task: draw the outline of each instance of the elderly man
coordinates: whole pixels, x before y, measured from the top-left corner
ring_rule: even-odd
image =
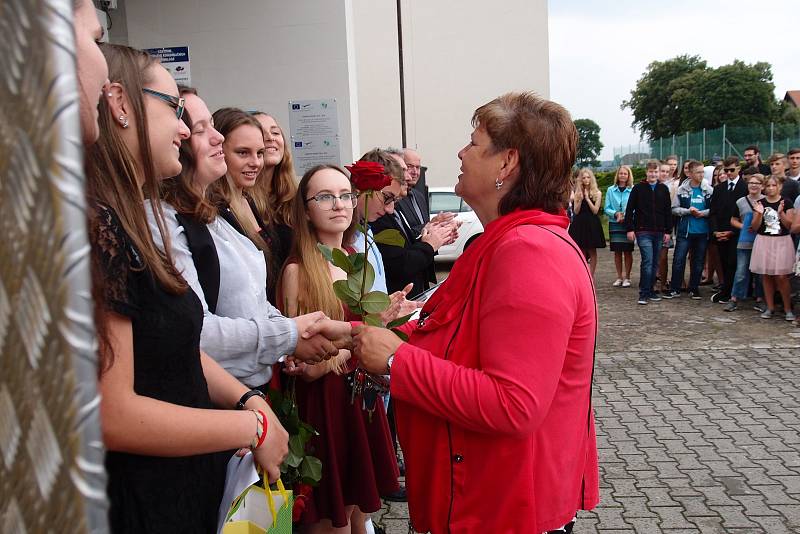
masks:
[[[422,187],[417,187],[421,172],[421,162],[420,155],[414,150],[406,147],[402,152],[401,156],[407,167],[406,180],[409,187],[408,194],[405,198],[398,202],[397,207],[405,216],[413,228],[417,233],[421,233],[422,228],[430,221],[429,210],[426,194]]]

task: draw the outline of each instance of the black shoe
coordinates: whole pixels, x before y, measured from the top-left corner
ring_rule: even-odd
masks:
[[[380,526],[373,522],[373,529],[375,534],[386,534],[386,532],[384,528]]]
[[[690,295],[691,299],[695,300],[699,300],[703,298],[702,297],[699,291],[700,290],[692,290],[691,292],[690,290]]]
[[[400,459],[399,458],[397,462],[400,475],[401,476],[405,476],[405,465],[404,460]]]
[[[712,303],[728,303],[730,298],[731,297],[725,297],[720,290],[712,295],[710,299]]]
[[[407,502],[407,494],[405,486],[401,486],[399,490],[395,492],[388,494],[382,496],[383,500],[391,502]]]
[[[673,296],[673,292],[668,290],[665,290],[660,292],[660,296],[664,299],[672,299],[674,295]]]

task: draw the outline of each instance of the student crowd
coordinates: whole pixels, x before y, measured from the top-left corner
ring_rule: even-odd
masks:
[[[711,302],[723,304],[726,312],[738,311],[749,297],[762,319],[770,319],[780,311],[786,320],[798,324],[792,305],[792,292],[797,299],[800,277],[800,148],[791,148],[787,154],[774,153],[763,164],[757,145],[745,148],[743,162],[735,154],[710,167],[691,159],[685,161],[679,174],[677,156],[669,156],[663,161],[651,160],[646,163],[646,179],[634,185],[632,168],[623,165],[617,170],[614,183],[608,188],[603,206],[595,177],[590,169],[579,169],[572,198],[573,218],[570,233],[592,264],[596,263],[596,249],[606,247],[599,216],[601,208],[609,220],[610,249],[614,256],[617,275],[613,287],[629,287],[634,243],[639,247],[641,258],[638,304],[643,305],[688,294],[691,299],[701,299],[700,285],[714,285]],[[670,277],[668,250],[673,249]],[[688,281],[685,275],[689,263]]]

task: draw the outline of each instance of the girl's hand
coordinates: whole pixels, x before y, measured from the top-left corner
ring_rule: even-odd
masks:
[[[784,214],[784,202],[782,199],[780,203],[779,202],[779,206],[778,210],[779,216]]]
[[[405,298],[407,294],[412,290],[414,284],[409,284],[400,291],[395,292],[390,295],[390,305],[385,311],[380,314],[381,320],[385,325],[396,319],[411,312],[401,313],[404,310],[408,309],[408,302]],[[411,309],[416,309],[416,306]]]
[[[756,202],[754,206],[754,211],[758,213],[763,215],[765,209],[763,204],[759,202]]]
[[[295,358],[290,356],[285,360],[283,370],[284,373],[290,376],[298,376],[302,375],[307,365],[306,363],[295,359]]]

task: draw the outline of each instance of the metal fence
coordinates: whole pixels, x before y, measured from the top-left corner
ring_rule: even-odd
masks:
[[[614,159],[620,163],[635,164],[641,159],[652,158],[662,159],[669,155],[677,155],[679,160],[694,159],[702,161],[712,160],[715,156],[722,158],[733,154],[742,157],[745,147],[757,144],[762,154],[762,159],[766,159],[771,154],[777,152],[785,153],[791,148],[800,146],[800,125],[795,123],[787,124],[767,123],[769,124],[742,127],[724,125],[719,128],[687,133],[636,144],[614,148]]]

